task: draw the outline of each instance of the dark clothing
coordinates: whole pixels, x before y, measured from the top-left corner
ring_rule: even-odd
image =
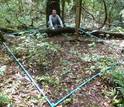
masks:
[[[53,26],[60,25],[59,19],[55,16],[56,17],[51,17],[52,22]]]

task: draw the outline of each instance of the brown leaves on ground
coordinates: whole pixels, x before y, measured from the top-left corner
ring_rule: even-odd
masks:
[[[79,84],[85,79],[90,77],[92,73],[87,70],[95,63],[93,62],[86,62],[81,59],[80,55],[84,55],[87,54],[92,55],[94,54],[106,56],[113,56],[117,54],[114,50],[113,54],[112,49],[108,49],[108,46],[105,46],[105,44],[101,44],[97,43],[95,48],[91,48],[88,44],[91,43],[84,40],[82,42],[76,41],[71,42],[67,40],[64,42],[65,41],[65,37],[54,37],[49,39],[50,42],[54,42],[55,44],[59,44],[61,47],[61,53],[58,57],[62,59],[63,63],[59,63],[55,59],[54,63],[55,63],[53,68],[49,70],[51,70],[52,71],[50,75],[51,78],[53,74],[60,82],[59,86],[51,86],[51,84],[44,84],[44,87],[46,92],[50,99],[52,99],[56,100],[62,97],[68,93],[66,92],[76,88],[78,84]],[[26,76],[20,73],[21,70],[17,67],[15,63],[5,54],[1,51],[0,56],[0,66],[5,65],[7,66],[7,68],[4,76],[0,77],[0,91],[7,93],[12,100],[14,104],[15,107],[48,107],[48,105],[44,99],[40,96],[39,95],[37,91]],[[101,82],[101,79],[97,79],[78,92],[74,95],[70,97],[70,100],[66,101],[61,105],[56,106],[59,107],[113,107],[110,103],[110,99],[106,98],[105,97],[103,92],[107,90],[107,89],[106,85]],[[39,72],[34,70],[37,68],[32,67],[31,64],[27,64],[32,70],[32,71]],[[77,52],[81,54],[76,55],[70,52]],[[25,56],[22,56],[22,59],[26,59]]]

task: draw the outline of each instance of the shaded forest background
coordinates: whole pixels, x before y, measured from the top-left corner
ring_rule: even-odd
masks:
[[[81,9],[81,26],[84,27],[95,29],[102,28],[109,28],[114,26],[118,27],[116,26],[124,27],[123,21],[124,15],[124,1],[122,0],[80,0],[78,1],[81,2],[81,6],[77,1],[78,0],[61,0],[60,3],[61,16],[64,20],[66,26],[70,26],[74,27],[75,25],[75,17],[77,17],[76,8],[77,5],[79,5]],[[45,27],[46,21],[46,0],[0,0],[0,26],[2,27],[6,27],[14,29],[20,29],[33,26],[34,27]],[[106,27],[103,26],[105,25]]]

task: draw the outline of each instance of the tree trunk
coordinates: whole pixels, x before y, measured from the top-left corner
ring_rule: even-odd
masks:
[[[46,25],[48,25],[49,16],[51,13],[54,8],[56,10],[58,15],[60,15],[60,0],[47,0],[46,9]]]
[[[82,0],[77,0],[76,5],[76,17],[75,21],[76,25],[76,33],[78,34],[80,26],[81,16],[81,8]]]
[[[64,24],[64,20],[65,10],[65,0],[60,1],[62,2],[62,20]]]
[[[59,28],[54,30],[50,29],[42,29],[38,31],[41,33],[47,33],[47,34],[52,36],[53,35],[57,35],[63,33],[75,33],[75,28],[65,27],[63,28]]]
[[[102,0],[104,5],[105,17],[103,24],[97,29],[99,29],[103,28],[106,23],[108,17],[107,8],[106,1],[104,0]]]
[[[99,38],[108,39],[124,39],[124,33],[122,32],[112,32],[108,31],[96,30],[95,31],[91,29],[85,29],[81,28],[80,31],[81,36],[82,35],[86,35],[90,37],[95,36]]]
[[[124,39],[124,33],[118,32],[113,32],[107,31],[103,31],[97,30],[99,31],[91,32],[91,34],[96,36],[100,38],[112,39],[112,38],[116,39],[120,39],[118,38],[123,39]]]
[[[101,38],[112,39],[110,38],[114,39],[112,38],[116,39],[114,38],[120,39],[118,38],[123,39],[124,39],[124,33],[118,32],[103,31],[97,30],[98,31],[94,31],[91,29],[84,29],[82,28],[79,30],[81,35],[87,34],[86,35],[90,36],[91,34],[98,37],[99,38]],[[32,32],[34,32],[34,30],[36,30],[40,32],[41,33],[45,33],[53,35],[57,35],[63,33],[75,33],[76,31],[76,29],[75,28],[65,27],[64,28],[56,29],[57,30],[47,29],[36,29],[34,28]],[[1,32],[11,34],[18,36],[20,35],[19,32],[18,32],[15,30],[5,28],[1,28],[0,26],[0,34]],[[3,40],[4,40],[1,34],[0,35],[0,39]],[[28,34],[28,29],[26,32],[25,30],[25,34],[27,32]],[[30,30],[29,30],[30,33],[32,31]],[[88,32],[90,33],[87,33]]]

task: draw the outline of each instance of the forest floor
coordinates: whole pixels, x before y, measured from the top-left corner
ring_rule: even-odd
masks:
[[[24,51],[23,51],[17,55],[16,55],[19,59],[25,66],[30,72],[35,80],[41,85],[41,83],[46,93],[51,101],[54,102],[61,98],[65,95],[71,90],[75,89],[78,85],[82,83],[82,81],[88,78],[89,78],[98,71],[102,69],[97,66],[110,66],[111,64],[111,59],[114,60],[120,59],[121,54],[119,49],[118,48],[120,44],[120,40],[116,41],[114,39],[111,43],[111,40],[106,40],[103,42],[98,42],[94,43],[90,38],[88,39],[84,37],[80,37],[80,40],[75,40],[73,36],[62,36],[46,37],[48,38],[44,41],[50,43],[57,45],[59,49],[55,55],[48,53],[48,62],[50,62],[51,63],[46,66],[35,64],[35,60],[31,61],[28,61],[29,57],[28,58]],[[1,92],[5,92],[12,100],[14,107],[49,107],[46,101],[41,97],[25,75],[21,73],[21,71],[16,64],[8,55],[3,47],[1,47],[0,58],[0,67],[5,66],[6,66],[6,71],[4,75],[0,77],[0,90]],[[104,76],[103,78],[98,78],[87,85],[68,99],[61,105],[57,106],[60,107],[113,107],[111,103],[111,98],[105,95],[112,87],[108,86],[104,80]],[[17,47],[25,41],[19,39],[21,38],[19,37],[12,41],[9,45],[13,50],[13,46],[17,46]],[[25,49],[29,48],[25,46]],[[96,60],[99,59],[99,61]]]

